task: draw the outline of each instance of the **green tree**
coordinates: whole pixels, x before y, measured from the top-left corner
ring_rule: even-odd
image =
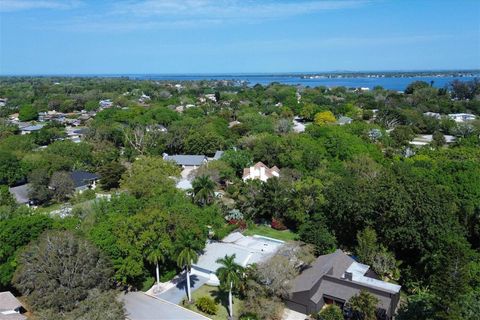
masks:
[[[73,194],[75,186],[73,181],[69,173],[64,171],[53,172],[52,178],[51,176],[50,181],[49,187],[52,191],[53,198],[58,202],[62,202],[69,198]]]
[[[120,185],[120,180],[123,174],[127,170],[124,166],[117,162],[111,162],[104,165],[99,168],[99,174],[101,178],[100,182],[102,189],[106,190],[110,190],[114,188],[118,188]]]
[[[442,132],[436,131],[435,131],[432,136],[432,142],[431,144],[435,147],[440,147],[444,146],[446,142],[445,137]]]
[[[215,197],[215,183],[209,176],[200,176],[195,179],[192,183],[193,191],[193,198],[196,203],[202,206],[208,205],[212,202]]]
[[[16,205],[16,202],[9,190],[8,186],[4,185],[0,185],[0,206],[6,206],[12,208]]]
[[[243,267],[235,262],[235,253],[229,256],[227,255],[223,258],[218,259],[216,262],[222,265],[221,267],[217,269],[216,274],[219,279],[222,288],[228,290],[229,294],[229,314],[233,319],[233,306],[232,291],[237,288],[241,282],[243,271]]]
[[[321,219],[314,219],[313,221],[311,220],[307,221],[300,226],[299,233],[300,239],[305,242],[313,245],[315,249],[315,254],[319,255],[323,255],[334,252],[336,248],[336,240],[335,236],[331,234],[326,225]]]
[[[36,108],[29,104],[25,105],[22,105],[19,110],[19,120],[22,121],[29,121],[38,119],[38,113],[36,109]]]
[[[248,151],[239,149],[235,150],[230,149],[224,152],[222,156],[221,160],[229,164],[235,171],[238,177],[242,174],[243,170],[251,165],[253,160],[251,155]]]
[[[30,172],[28,176],[28,180],[30,185],[29,188],[29,197],[33,200],[42,203],[46,202],[51,199],[52,191],[49,187],[50,177],[47,170],[44,168],[39,168]]]
[[[336,305],[335,304],[331,304],[326,307],[319,312],[318,317],[319,320],[344,320],[344,318],[342,310]]]
[[[396,319],[401,320],[435,320],[434,309],[434,305],[435,297],[432,293],[426,292],[421,292],[409,296],[406,301],[399,307],[398,314]]]
[[[378,249],[378,244],[377,235],[374,229],[367,227],[362,231],[357,234],[357,241],[358,243],[355,251],[358,258],[363,263],[371,265],[373,262]]]
[[[75,309],[69,312],[59,313],[51,309],[43,310],[39,312],[35,312],[36,319],[41,320],[49,320],[53,319],[60,320],[110,320],[125,319],[125,313],[122,302],[118,301],[118,292],[113,290],[107,291],[102,291],[97,289],[93,289],[88,292],[88,296],[86,299],[79,302]]]
[[[142,197],[147,197],[152,195],[159,191],[174,187],[174,182],[171,178],[179,175],[179,171],[178,167],[171,163],[163,160],[161,157],[140,157],[134,162],[129,170],[125,172],[120,183],[121,187],[127,189],[130,193],[139,198]]]
[[[376,314],[377,306],[379,300],[367,291],[362,290],[359,294],[352,297],[350,299],[347,303],[347,305],[353,313],[355,319],[364,320],[377,320]]]
[[[110,277],[112,273],[109,262],[102,253],[86,240],[67,231],[51,231],[45,233],[36,241],[31,243],[20,255],[18,260],[19,266],[16,271],[13,280],[15,287],[26,296],[29,303],[35,309],[51,309],[58,312],[67,312],[73,310],[79,301],[86,300],[89,290],[96,288],[103,290],[110,288]]]
[[[53,227],[53,220],[45,215],[37,214],[35,215],[29,215],[15,216],[3,221],[0,220],[0,243],[2,244],[0,247],[0,289],[9,287],[14,271],[17,265],[17,255],[20,250],[31,241],[36,239],[43,231]]]
[[[336,119],[334,115],[331,111],[323,111],[318,113],[317,113],[314,120],[315,122],[315,124],[320,125],[331,124],[336,122]]]
[[[24,177],[20,164],[17,158],[11,153],[6,151],[0,150],[0,184],[4,184],[11,185],[20,180]]]
[[[198,254],[192,247],[187,245],[181,251],[178,255],[177,260],[177,265],[181,268],[185,268],[186,273],[187,287],[187,295],[190,303],[192,298],[191,293],[190,276],[191,268],[192,264],[197,262],[198,260]]]
[[[461,313],[464,300],[464,296],[469,290],[469,283],[470,279],[469,264],[473,254],[468,243],[463,237],[455,235],[448,235],[443,241],[441,245],[441,249],[430,257],[431,261],[434,265],[431,279],[432,289],[438,298],[436,301],[436,319],[462,319]]]

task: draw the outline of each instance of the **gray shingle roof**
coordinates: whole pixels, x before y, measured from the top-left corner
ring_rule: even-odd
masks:
[[[164,159],[168,161],[172,161],[178,164],[178,165],[189,166],[199,166],[203,164],[207,159],[208,158],[204,155],[174,155],[170,156],[165,156]]]
[[[20,301],[10,292],[6,291],[7,292],[0,292],[0,320],[22,320],[27,319],[27,317],[19,313],[24,311],[23,307]]]
[[[317,259],[310,268],[303,271],[294,281],[292,288],[292,292],[297,292],[309,290],[326,274],[328,274],[340,278],[347,269],[355,260],[344,253],[342,250],[338,249],[333,253],[318,257]]]
[[[218,160],[221,158],[224,152],[225,151],[216,151],[214,156],[213,159]]]
[[[24,184],[18,186],[9,188],[10,193],[12,194],[18,204],[25,204],[29,203],[30,200],[29,195],[29,188],[30,184]]]
[[[100,178],[98,175],[88,172],[84,171],[73,171],[69,173],[74,183],[75,187],[76,188],[84,186],[89,185],[91,181],[96,180]]]

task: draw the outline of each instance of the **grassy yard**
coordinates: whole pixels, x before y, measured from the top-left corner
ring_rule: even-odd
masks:
[[[189,305],[185,303],[184,307],[204,315],[214,320],[224,320],[228,318],[228,292],[225,293],[220,291],[218,287],[203,285],[203,286],[194,292],[193,291],[192,297],[194,301],[203,296],[207,296],[211,298],[217,303],[218,309],[217,314],[213,315],[209,315],[198,310],[194,304]],[[237,320],[242,306],[242,301],[234,296],[233,303],[234,315]]]
[[[246,230],[244,231],[244,235],[259,235],[285,241],[291,241],[296,239],[297,235],[294,233],[288,230],[280,231],[281,230],[276,230],[267,226],[260,225],[250,224]]]
[[[55,203],[47,206],[41,206],[36,209],[36,212],[41,213],[42,213],[46,214],[51,212],[52,211],[60,209],[62,206],[63,205],[59,203]]]

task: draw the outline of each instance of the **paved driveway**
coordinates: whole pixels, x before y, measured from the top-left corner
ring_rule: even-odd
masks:
[[[186,278],[182,276],[181,278],[177,278],[175,286],[167,290],[155,295],[155,296],[170,302],[173,303],[178,304],[186,297],[187,293]],[[195,275],[191,275],[190,279],[191,291],[192,293],[203,285],[208,281],[208,278]]]
[[[169,302],[152,297],[140,292],[131,292],[124,295],[123,292],[119,297],[124,303],[127,315],[127,319],[132,320],[206,320],[210,320],[209,318]]]

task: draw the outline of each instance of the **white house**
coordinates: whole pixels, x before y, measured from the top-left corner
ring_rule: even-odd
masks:
[[[464,113],[457,113],[453,114],[448,114],[448,117],[458,123],[464,122],[471,121],[476,119],[476,116],[472,114]]]
[[[441,119],[441,115],[439,113],[433,112],[427,112],[423,113],[424,116],[431,117],[437,119]]]
[[[261,162],[257,162],[255,165],[244,169],[242,180],[245,181],[251,179],[255,179],[260,180],[264,182],[273,177],[278,177],[280,176],[280,172],[279,168],[275,166],[271,168],[270,168]]]
[[[227,255],[235,254],[235,262],[244,267],[251,264],[265,261],[275,254],[284,244],[283,241],[271,238],[256,235],[252,236],[244,236],[238,232],[234,232],[221,241],[212,241],[207,244],[202,254],[196,263],[192,265],[192,274],[208,279],[206,284],[217,286],[219,285],[219,280],[216,275],[216,271],[221,265],[215,261],[219,259],[223,258]]]

